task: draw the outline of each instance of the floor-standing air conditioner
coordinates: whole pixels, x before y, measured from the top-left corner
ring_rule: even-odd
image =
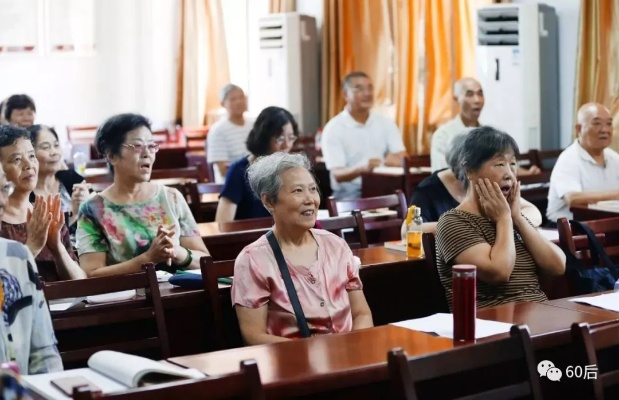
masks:
[[[522,153],[532,149],[560,149],[559,112],[558,24],[554,8],[541,4],[498,4],[480,8],[477,12],[477,46],[476,53],[477,75],[485,94],[485,104],[480,120],[484,124],[493,126],[509,133],[517,142]]]
[[[319,77],[319,56],[315,18],[295,13],[272,14],[259,20],[259,54],[255,68],[259,68],[259,74],[254,76],[260,77],[260,81],[251,86],[258,90],[252,92],[252,97],[257,96],[257,103],[261,109],[270,106],[277,106],[285,108],[290,111],[297,121],[300,131],[304,134],[314,134],[319,127],[320,120],[319,97],[320,86]]]

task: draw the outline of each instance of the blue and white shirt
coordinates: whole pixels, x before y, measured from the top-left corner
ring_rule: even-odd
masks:
[[[2,319],[0,323],[0,362],[16,362],[24,375],[45,373],[64,370],[59,353],[49,311],[38,276],[36,264],[30,251],[21,243],[0,237],[0,278],[2,285],[2,295],[0,301],[2,308]]]

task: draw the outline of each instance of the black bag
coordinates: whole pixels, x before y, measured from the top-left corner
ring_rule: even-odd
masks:
[[[566,255],[566,274],[572,295],[579,295],[614,290],[615,283],[619,278],[619,269],[614,264],[604,249],[602,245],[597,239],[594,232],[585,224],[578,221],[570,221],[570,224],[577,226],[587,234],[592,263],[591,267],[583,265],[581,261],[574,256],[569,249],[562,249]],[[599,265],[602,260],[603,266]]]
[[[281,273],[292,305],[294,310],[298,326],[302,337],[307,338],[311,336],[311,333],[295,289],[284,257],[280,247],[276,239],[272,230],[270,230],[266,235],[268,241],[273,251]]]

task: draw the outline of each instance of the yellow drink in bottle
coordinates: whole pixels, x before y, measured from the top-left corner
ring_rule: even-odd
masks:
[[[414,207],[414,217],[408,226],[406,238],[406,243],[407,257],[412,258],[420,258],[424,257],[423,247],[422,242],[423,230],[422,226],[421,209],[418,207]]]

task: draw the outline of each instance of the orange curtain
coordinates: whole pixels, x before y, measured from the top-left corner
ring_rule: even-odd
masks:
[[[270,0],[269,5],[269,13],[279,13],[296,12],[296,0]],[[317,0],[312,0],[315,1]]]
[[[199,126],[209,124],[208,114],[220,106],[220,101],[218,95],[219,89],[229,81],[228,57],[223,22],[223,14],[220,0],[182,0],[181,22],[181,39],[177,80],[177,105],[176,109],[177,121],[185,126]]]
[[[610,75],[611,53],[611,44],[613,13],[613,3],[617,0],[581,0],[578,46],[575,101],[574,108],[575,114],[582,104],[593,101],[608,105],[611,100],[611,79]]]
[[[344,103],[341,87],[343,77],[350,72],[357,70],[365,71],[373,80],[375,91],[375,103],[380,104],[385,102],[391,83],[391,75],[390,70],[392,53],[392,45],[389,6],[388,0],[323,0],[324,14],[322,33],[322,118],[323,124],[342,110]]]
[[[453,98],[453,85],[459,78],[475,75],[475,50],[476,8],[495,2],[491,0],[420,0],[416,1],[394,0],[393,22],[395,34],[395,46],[397,57],[395,83],[396,122],[402,131],[404,141],[410,154],[428,154],[430,150],[431,134],[439,125],[452,118],[458,111]]]

